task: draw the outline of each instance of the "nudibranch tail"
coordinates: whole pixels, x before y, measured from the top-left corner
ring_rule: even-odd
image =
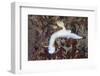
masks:
[[[82,37],[76,34],[72,33],[70,34],[70,38],[75,39],[82,39]]]

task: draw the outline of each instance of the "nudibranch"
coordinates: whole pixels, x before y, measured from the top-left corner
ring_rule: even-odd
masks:
[[[56,22],[58,26],[62,28],[62,29],[52,34],[49,41],[48,52],[50,54],[54,54],[55,52],[55,48],[54,44],[56,39],[60,37],[63,38],[65,38],[70,39],[68,38],[77,39],[82,39],[82,37],[76,34],[71,32],[71,30],[66,30],[66,29],[64,25],[63,21],[58,21]]]

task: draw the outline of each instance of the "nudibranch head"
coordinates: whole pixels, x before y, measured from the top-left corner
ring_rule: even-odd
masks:
[[[53,54],[55,51],[55,47],[49,47],[48,50],[49,54]]]

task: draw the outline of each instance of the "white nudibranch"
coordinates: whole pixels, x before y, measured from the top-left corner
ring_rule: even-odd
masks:
[[[60,37],[63,38],[65,38],[70,39],[68,38],[77,39],[81,39],[83,37],[76,35],[78,34],[72,33],[71,34],[71,30],[66,30],[64,26],[64,23],[61,21],[57,21],[57,25],[60,27],[62,27],[62,30],[60,30],[52,34],[50,38],[48,49],[49,54],[51,54],[55,53],[55,48],[54,44],[56,39]]]

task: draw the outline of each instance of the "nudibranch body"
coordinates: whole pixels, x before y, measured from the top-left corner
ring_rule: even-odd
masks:
[[[55,53],[55,48],[54,44],[56,39],[60,37],[63,38],[65,38],[70,39],[68,38],[77,39],[81,39],[82,37],[74,33],[71,33],[71,30],[66,30],[64,26],[64,23],[61,21],[57,21],[57,25],[60,27],[62,27],[62,30],[60,30],[52,34],[50,38],[48,49],[49,54],[51,54]]]

